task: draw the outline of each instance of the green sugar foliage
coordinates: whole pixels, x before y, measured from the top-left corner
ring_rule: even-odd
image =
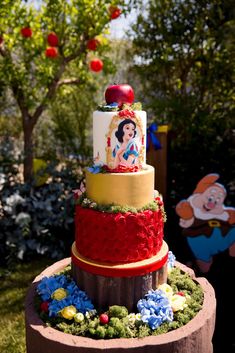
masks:
[[[128,310],[125,306],[113,305],[114,306],[110,306],[109,309],[108,313],[110,317],[123,318],[127,316],[128,314]]]
[[[175,312],[173,321],[164,323],[153,331],[148,325],[140,320],[131,321],[128,315],[128,311],[125,306],[113,305],[108,308],[106,312],[109,318],[109,322],[106,324],[101,324],[98,313],[94,316],[90,318],[85,316],[83,321],[79,323],[72,320],[67,320],[61,317],[51,318],[45,313],[40,313],[40,300],[38,296],[35,297],[35,307],[41,318],[47,325],[63,332],[78,336],[89,337],[96,339],[129,338],[142,338],[147,336],[163,334],[176,329],[186,324],[201,310],[203,302],[203,292],[201,286],[196,282],[186,273],[175,267],[168,275],[168,283],[173,289],[175,293],[180,292],[187,297],[187,307],[180,311]],[[70,277],[70,267],[67,267],[63,273]]]
[[[158,201],[154,200],[140,208],[137,208],[129,206],[123,206],[111,204],[106,205],[98,204],[94,201],[88,198],[86,194],[87,193],[83,193],[76,202],[82,207],[87,208],[89,208],[97,211],[109,213],[125,213],[129,212],[134,213],[142,212],[146,210],[156,211],[160,209],[161,209],[163,216],[164,222],[166,219],[166,215],[163,206],[159,206]]]

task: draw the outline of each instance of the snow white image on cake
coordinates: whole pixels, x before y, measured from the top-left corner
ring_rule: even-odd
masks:
[[[120,163],[127,166],[134,165],[138,165],[138,161],[139,151],[137,142],[135,139],[137,131],[136,130],[136,125],[134,121],[130,119],[125,119],[118,125],[118,129],[115,133],[116,139],[117,137],[118,142],[113,150],[114,164],[114,168],[118,167]]]
[[[110,132],[108,139],[108,154],[107,159],[110,159],[111,164],[113,169],[119,168],[120,166],[128,168],[135,167],[140,167],[142,158],[143,150],[144,147],[142,143],[144,139],[143,137],[141,121],[138,121],[138,119],[129,117],[124,117],[121,121],[119,116],[115,117],[113,122],[112,120]]]

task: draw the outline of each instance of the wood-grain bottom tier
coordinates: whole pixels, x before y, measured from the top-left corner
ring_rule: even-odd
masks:
[[[37,285],[43,277],[48,276],[48,277],[60,272],[71,263],[71,259],[67,258],[57,262],[53,265],[47,268],[39,275],[35,279],[28,291],[25,304],[26,340],[27,353],[105,353],[167,353],[213,353],[212,339],[215,323],[216,300],[213,288],[205,278],[196,278],[193,271],[180,263],[176,262],[176,266],[180,268],[183,272],[187,272],[193,279],[197,283],[202,287],[204,295],[204,299],[202,308],[198,314],[187,324],[177,329],[167,333],[155,336],[150,336],[139,339],[137,338],[126,338],[101,340],[67,334],[47,326],[43,323],[35,309],[35,298]]]
[[[167,269],[168,247],[166,243],[164,242],[159,253],[150,259],[133,263],[123,264],[98,263],[87,259],[80,255],[77,250],[74,243],[72,247],[72,275],[79,287],[81,289],[85,291],[91,299],[94,305],[105,310],[111,305],[123,305],[127,307],[129,311],[136,310],[136,305],[139,299],[143,298],[146,293],[151,289],[156,289],[159,284],[167,283]]]

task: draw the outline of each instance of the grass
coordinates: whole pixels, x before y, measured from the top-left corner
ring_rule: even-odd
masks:
[[[15,270],[9,273],[5,271],[1,271],[0,300],[0,316],[1,320],[0,341],[0,353],[26,353],[25,338],[24,309],[24,302],[27,291],[32,281],[43,269],[52,263],[52,260],[42,259],[44,260],[36,260],[26,264],[18,264],[15,269]]]

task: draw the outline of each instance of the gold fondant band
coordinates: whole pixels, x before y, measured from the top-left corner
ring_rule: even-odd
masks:
[[[154,197],[154,168],[151,166],[146,166],[146,169],[139,172],[127,173],[102,173],[94,174],[86,170],[86,188],[87,196],[99,204],[112,204],[140,208],[153,201]]]
[[[77,244],[73,243],[71,250],[72,263],[86,271],[94,274],[106,276],[119,277],[124,277],[144,275],[151,272],[155,271],[161,268],[166,264],[168,257],[168,245],[164,240],[162,246],[158,254],[148,259],[132,263],[124,264],[111,264],[103,262],[98,262],[88,259],[84,257],[77,251],[76,245]]]

